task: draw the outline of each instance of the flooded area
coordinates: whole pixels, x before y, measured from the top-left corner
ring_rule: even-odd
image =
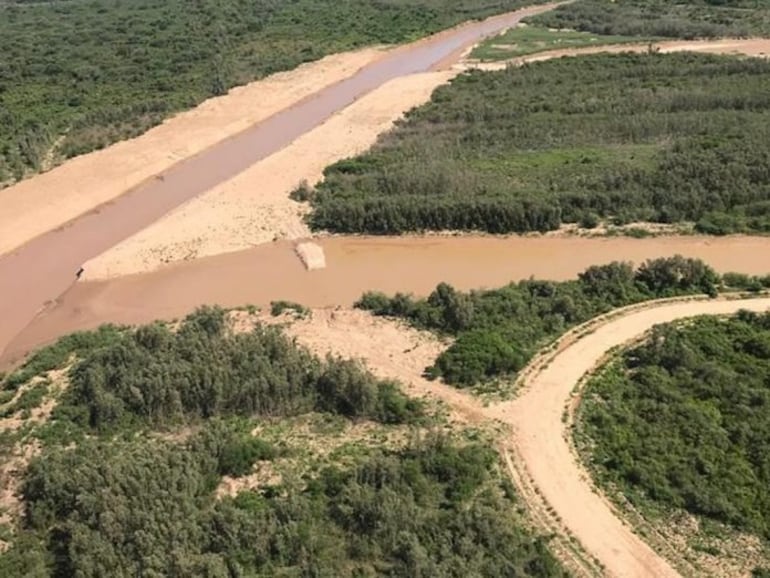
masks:
[[[326,269],[306,271],[290,242],[278,242],[243,251],[176,264],[157,271],[105,281],[77,283],[39,315],[20,335],[5,333],[5,362],[12,361],[31,349],[74,330],[93,328],[105,322],[138,323],[178,317],[205,303],[231,307],[251,304],[264,307],[274,300],[293,300],[312,307],[349,306],[366,290],[427,294],[442,280],[463,289],[490,288],[532,276],[543,279],[560,280],[573,278],[587,267],[620,259],[639,264],[646,259],[678,254],[702,259],[721,272],[733,271],[754,274],[770,273],[770,238],[736,236],[720,238],[693,236],[635,239],[624,237],[589,238],[579,237],[513,237],[430,236],[424,237],[333,237],[316,239],[325,252]]]

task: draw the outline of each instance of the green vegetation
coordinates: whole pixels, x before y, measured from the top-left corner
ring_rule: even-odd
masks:
[[[669,0],[578,0],[574,3],[561,6],[549,13],[529,18],[528,22],[541,26],[560,29],[570,29],[598,34],[650,37],[654,36],[685,39],[727,37],[770,36],[770,0],[690,0],[673,2]]]
[[[586,454],[601,480],[620,489],[633,504],[649,513],[678,509],[770,538],[770,412],[770,314],[760,315],[744,311],[729,319],[708,317],[655,327],[645,343],[625,351],[588,382],[579,417],[579,432],[586,442]]]
[[[71,363],[70,383],[45,429],[43,452],[30,463],[22,485],[24,517],[7,537],[12,547],[0,556],[0,576],[406,576],[567,576],[549,552],[545,541],[531,534],[516,507],[513,489],[490,446],[455,435],[432,433],[434,424],[421,403],[404,396],[394,383],[378,381],[355,363],[332,358],[318,360],[274,328],[258,327],[247,333],[233,333],[224,311],[205,307],[186,318],[173,330],[163,324],[79,334],[38,353],[16,375],[39,374]],[[380,433],[407,423],[409,436],[396,447],[378,443],[359,448],[355,439],[333,450],[322,438],[317,443],[327,451],[309,452],[306,441],[299,447],[291,434],[297,419],[314,414],[332,431],[354,422],[377,422]],[[264,468],[280,473],[231,494],[218,492],[222,476],[241,477]],[[307,466],[281,471],[278,464],[298,458],[311,460]],[[80,437],[61,435],[78,428]]]
[[[565,576],[542,542],[521,529],[520,520],[496,470],[494,451],[479,445],[458,446],[440,438],[423,441],[396,453],[382,452],[349,469],[328,467],[312,479],[240,493],[234,498],[212,499],[219,467],[209,448],[197,438],[180,446],[162,442],[87,442],[73,450],[53,450],[31,464],[23,490],[27,506],[26,527],[15,546],[0,558],[2,575],[161,576],[425,576]]]
[[[309,309],[300,304],[289,301],[282,300],[271,302],[271,316],[279,316],[288,310],[301,317],[305,317],[310,313]]]
[[[425,230],[480,230],[497,233],[553,230],[565,223],[595,223],[598,217],[619,225],[634,221],[674,222],[696,221],[703,232],[753,231],[770,233],[770,123],[765,122],[770,108],[770,62],[765,60],[681,53],[600,55],[546,61],[497,72],[470,72],[434,92],[431,103],[416,109],[368,153],[330,165],[311,199],[314,210],[309,219],[313,228],[345,233],[395,234]]]
[[[535,26],[524,26],[511,29],[500,35],[491,38],[483,42],[472,51],[470,57],[482,61],[499,61],[549,50],[582,48],[594,46],[629,43],[649,40],[636,37],[603,35],[571,30],[552,30]]]
[[[53,162],[104,147],[116,141],[140,134],[172,113],[193,106],[209,96],[223,94],[230,88],[332,53],[367,45],[408,41],[473,18],[478,18],[538,2],[534,0],[267,0],[173,0],[158,2],[151,0],[110,0],[41,2],[14,0],[0,2],[0,127],[0,183],[39,170]]]
[[[634,271],[632,264],[619,262],[587,268],[575,281],[553,282],[533,279],[510,284],[500,289],[461,293],[442,282],[427,299],[414,299],[409,295],[397,294],[391,298],[379,293],[367,293],[355,305],[376,314],[404,318],[417,327],[455,336],[456,340],[426,372],[432,377],[441,377],[447,382],[464,388],[498,377],[512,378],[536,352],[570,328],[615,308],[655,298],[702,293],[715,295],[721,280],[713,270],[700,261],[677,256],[647,261]],[[725,277],[735,283],[732,287],[755,291],[770,287],[770,276],[760,278],[734,275]]]
[[[296,345],[278,329],[259,326],[249,333],[234,334],[228,330],[225,311],[215,308],[203,308],[187,318],[175,332],[160,323],[124,332],[116,341],[92,351],[70,370],[70,386],[55,410],[53,424],[60,418],[97,431],[114,431],[141,426],[166,427],[193,422],[215,416],[256,415],[270,416],[295,415],[316,410],[342,414],[351,418],[367,418],[390,423],[400,423],[413,420],[421,414],[420,405],[401,394],[395,383],[376,380],[357,363],[330,357],[323,362]]]

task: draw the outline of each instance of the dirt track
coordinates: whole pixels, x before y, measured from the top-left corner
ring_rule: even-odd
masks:
[[[618,518],[614,508],[595,489],[586,470],[579,462],[571,440],[571,418],[564,421],[563,416],[575,400],[573,391],[585,375],[604,359],[609,350],[638,338],[654,325],[703,314],[730,314],[742,309],[757,311],[770,310],[770,298],[733,301],[727,300],[662,303],[632,308],[618,317],[606,319],[593,327],[591,332],[551,356],[525,379],[523,392],[516,400],[496,406],[490,411],[515,429],[514,443],[516,462],[537,489],[543,500],[532,494],[527,496],[536,508],[551,507],[567,529],[578,538],[585,549],[600,561],[610,576],[666,577],[679,575],[672,567],[658,556]],[[575,337],[573,333],[565,338],[567,343]]]

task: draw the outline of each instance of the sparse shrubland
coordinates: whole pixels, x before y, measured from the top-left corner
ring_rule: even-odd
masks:
[[[435,91],[431,102],[414,110],[367,153],[331,165],[311,196],[313,229],[347,233],[393,234],[427,230],[477,230],[500,233],[554,230],[564,223],[596,223],[598,218],[618,225],[640,220],[662,223],[697,222],[697,229],[705,233],[770,232],[770,123],[765,122],[770,108],[770,61],[759,59],[681,53],[597,55],[535,63],[498,72],[469,72]]]
[[[770,536],[770,414],[767,408],[770,398],[770,314],[757,314],[744,311],[728,319],[707,317],[654,327],[646,341],[625,351],[599,371],[587,384],[578,418],[578,430],[585,457],[596,472],[599,480],[622,492],[637,508],[654,517],[676,509],[761,536],[766,541]]]
[[[116,141],[139,135],[176,111],[193,106],[209,96],[222,94],[232,87],[334,53],[366,45],[405,42],[473,18],[483,17],[538,2],[534,0],[285,0],[261,0],[189,1],[111,0],[43,2],[12,0],[0,2],[0,153],[0,185],[41,169],[44,165],[104,147]]]
[[[405,318],[414,326],[454,336],[456,340],[427,371],[430,376],[443,378],[447,382],[464,388],[498,377],[512,378],[532,357],[538,350],[570,328],[615,308],[656,298],[695,294],[716,295],[722,279],[702,261],[677,257],[648,260],[635,270],[631,264],[618,262],[588,268],[575,281],[559,282],[532,279],[511,284],[499,289],[463,293],[442,282],[427,299],[415,299],[408,295],[400,294],[390,297],[380,293],[367,293],[357,302],[357,307],[369,310],[376,314]],[[761,278],[733,275],[724,278],[734,283],[730,287],[755,291],[770,287],[770,276]]]
[[[172,327],[159,323],[136,328],[110,328],[69,337],[32,357],[25,367],[5,378],[24,388],[30,379],[69,364],[69,383],[48,423],[30,432],[42,440],[42,451],[30,464],[22,482],[23,515],[7,538],[11,548],[0,555],[0,575],[7,576],[404,576],[566,576],[542,539],[535,536],[517,509],[515,495],[491,447],[458,432],[437,434],[423,403],[406,397],[395,383],[379,381],[356,363],[333,358],[319,360],[276,329],[257,326],[252,332],[234,333],[223,310],[204,307]],[[356,438],[321,460],[301,442],[268,430],[308,415],[324,416],[353,425],[376,422],[381,431],[402,427],[404,440],[396,447],[370,443],[360,450]],[[250,482],[231,494],[217,492],[223,476],[240,479],[265,466],[282,472],[272,481]],[[310,460],[304,467],[279,469],[296,458]],[[321,437],[316,443],[325,450],[330,445]]]

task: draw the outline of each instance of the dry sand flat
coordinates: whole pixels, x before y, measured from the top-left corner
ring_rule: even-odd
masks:
[[[382,55],[384,49],[371,48],[358,51],[336,54],[231,90],[227,95],[207,100],[194,109],[178,114],[139,137],[75,158],[48,172],[31,178],[0,191],[0,256],[40,234],[60,226],[81,214],[111,200],[183,159],[194,155],[216,143],[243,130],[317,92],[353,74]]]
[[[365,151],[407,110],[428,100],[435,87],[458,73],[450,71],[421,73],[392,80],[358,100],[288,146],[217,187],[179,207],[160,220],[85,264],[85,279],[103,279],[152,270],[167,263],[237,251],[278,239],[301,239],[312,235],[302,220],[308,205],[289,200],[289,194],[303,179],[313,183],[321,179],[323,169],[336,161]]]

